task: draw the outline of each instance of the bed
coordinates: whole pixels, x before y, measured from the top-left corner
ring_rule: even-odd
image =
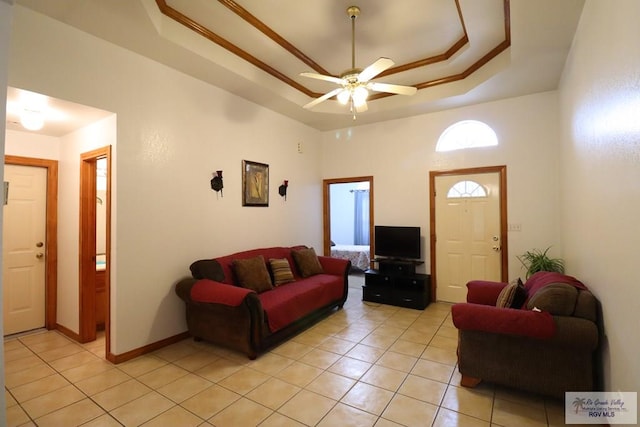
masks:
[[[366,270],[370,268],[370,257],[369,253],[370,249],[369,245],[345,245],[337,244],[331,247],[331,256],[337,258],[351,260],[352,266],[361,270]]]

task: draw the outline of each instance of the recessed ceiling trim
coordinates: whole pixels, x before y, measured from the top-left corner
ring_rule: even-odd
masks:
[[[156,3],[162,14],[172,19],[213,42],[278,79],[311,97],[319,96],[319,94],[312,91],[288,77],[266,63],[260,60],[202,25],[171,7],[167,5],[166,0],[156,0]]]
[[[255,28],[257,29],[297,58],[317,72],[322,74],[329,75],[330,73],[310,58],[265,24],[233,0],[217,0],[222,4],[228,8]]]
[[[316,98],[324,94],[311,90],[224,38],[207,28],[203,25],[168,5],[166,0],[155,0],[161,13],[225,49],[295,89],[312,98]],[[217,0],[223,5],[291,54],[316,71],[322,74],[333,75],[322,67],[253,15],[234,0]],[[413,84],[418,90],[453,82],[464,79],[511,46],[510,9],[510,0],[503,0],[505,39],[483,56],[459,73]],[[461,49],[470,42],[462,11],[458,0],[454,0],[456,6],[461,27],[464,35],[443,53],[394,67],[380,74],[381,77],[407,71],[448,60]],[[370,101],[394,95],[386,93],[377,93],[369,97]]]

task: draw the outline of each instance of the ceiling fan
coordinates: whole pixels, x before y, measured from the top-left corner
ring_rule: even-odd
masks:
[[[306,104],[303,108],[309,109],[336,95],[339,102],[344,105],[349,104],[355,121],[355,112],[365,112],[368,108],[366,101],[370,91],[407,95],[412,95],[416,93],[417,89],[411,86],[405,86],[371,81],[374,77],[393,66],[394,62],[388,58],[382,57],[364,69],[355,68],[355,21],[360,13],[360,7],[351,5],[346,11],[352,23],[352,68],[345,71],[337,77],[308,72],[302,72],[301,76],[328,81],[341,86]]]

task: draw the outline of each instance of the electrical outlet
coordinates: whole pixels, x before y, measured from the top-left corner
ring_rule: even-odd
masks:
[[[520,223],[510,223],[508,227],[509,231],[517,232],[521,232],[522,230],[522,224]]]
[[[303,144],[302,142],[298,142],[297,145],[297,152],[299,153],[303,153]]]

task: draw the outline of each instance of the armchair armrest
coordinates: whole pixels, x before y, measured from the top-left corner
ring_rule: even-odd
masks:
[[[467,293],[467,302],[477,304],[490,305],[495,306],[499,295],[503,288],[507,286],[507,283],[490,281],[474,280],[467,283],[468,292]]]
[[[347,273],[350,267],[351,263],[349,260],[335,258],[324,256],[318,256],[318,259],[325,273],[334,275],[343,276]]]
[[[191,287],[189,295],[191,301],[201,303],[212,303],[236,307],[240,305],[248,295],[256,292],[252,290],[207,279],[196,280]]]
[[[554,336],[557,328],[552,315],[547,312],[537,312],[530,310],[511,309],[479,304],[465,303],[460,303],[452,305],[452,317],[454,325],[461,330],[472,330],[484,332],[541,339],[548,339]]]

